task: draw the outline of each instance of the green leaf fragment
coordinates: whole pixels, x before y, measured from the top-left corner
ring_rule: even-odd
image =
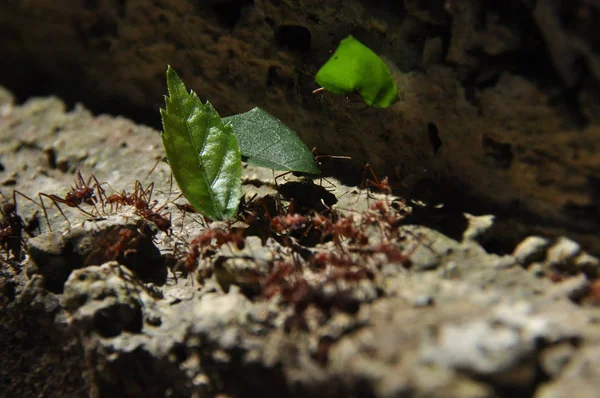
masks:
[[[169,96],[165,97],[166,107],[160,110],[163,124],[162,138],[169,164],[177,183],[187,200],[202,214],[210,219],[221,220],[235,216],[241,196],[241,156],[237,140],[230,126],[224,125],[214,107],[208,101],[204,105],[193,91],[187,92],[183,83],[174,70],[169,66],[166,73]]]
[[[297,135],[297,134],[278,119],[262,109],[256,107],[247,112],[223,118],[223,122],[231,124],[239,142],[241,153],[247,162],[259,166],[276,170],[301,172],[313,174],[321,174],[314,160],[313,154]]]
[[[340,42],[339,46],[329,60],[321,67],[316,76],[316,83],[335,94],[345,94],[355,92],[359,94],[365,103],[371,106],[381,108],[388,107],[398,100],[398,90],[388,67],[377,54],[350,35]]]

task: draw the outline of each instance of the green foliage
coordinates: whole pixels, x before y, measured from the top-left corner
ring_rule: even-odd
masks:
[[[202,214],[210,219],[219,220],[234,217],[241,197],[241,155],[236,137],[230,125],[224,125],[215,109],[208,101],[204,105],[192,90],[188,94],[184,85],[174,70],[169,66],[166,73],[169,96],[165,97],[166,107],[160,110],[163,124],[162,140],[173,175],[187,200]]]
[[[330,59],[321,67],[316,76],[316,82],[327,90],[337,94],[345,94],[355,92],[361,96],[364,102],[371,106],[381,108],[390,107],[398,98],[398,93],[396,85],[388,68],[377,54],[350,35],[342,41]]]
[[[308,148],[293,131],[279,120],[260,108],[256,107],[247,112],[223,118],[223,122],[230,123],[238,140],[242,155],[247,162],[263,167],[277,170],[302,172],[312,174],[319,174],[320,170],[315,163],[313,155]]]

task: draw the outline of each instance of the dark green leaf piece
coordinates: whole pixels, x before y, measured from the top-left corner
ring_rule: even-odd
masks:
[[[239,142],[241,153],[247,162],[259,166],[276,170],[301,172],[313,174],[321,174],[314,160],[313,154],[297,135],[296,133],[279,120],[262,109],[257,107],[247,112],[223,118],[223,122],[231,124]]]
[[[374,107],[383,108],[388,107],[398,100],[398,91],[392,76],[387,66],[377,54],[350,35],[340,42],[339,46],[329,60],[321,67],[316,76],[316,82],[325,89],[336,94],[358,93],[366,104]]]
[[[169,66],[166,73],[169,96],[165,97],[166,108],[160,110],[163,124],[162,138],[169,164],[177,183],[188,201],[203,215],[214,220],[221,220],[234,217],[241,197],[241,156],[237,140],[230,126],[224,125],[216,111],[210,103],[203,104],[193,91],[187,92],[183,83],[173,69]]]

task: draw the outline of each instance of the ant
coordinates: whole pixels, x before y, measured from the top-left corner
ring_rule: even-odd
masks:
[[[407,269],[411,267],[411,257],[416,251],[420,247],[421,241],[419,240],[405,255],[395,244],[387,242],[388,243],[380,243],[375,245],[369,249],[359,249],[358,252],[379,253],[384,254],[389,262],[400,263],[403,267]]]
[[[16,196],[18,194],[27,199],[38,206],[40,205],[28,196],[14,189],[13,194],[12,202],[6,202],[1,206],[0,211],[2,218],[0,221],[0,244],[9,256],[12,252],[13,257],[19,261],[22,259],[22,250],[23,230],[32,238],[34,229],[39,229],[39,220],[37,217],[37,210],[32,219],[27,224],[23,222],[22,217],[18,214]]]
[[[339,155],[318,155],[317,148],[318,147],[314,147],[311,151],[315,161],[319,167],[319,169],[322,165],[321,159],[338,159],[347,160],[351,160],[353,159],[349,156]]]
[[[166,232],[168,236],[172,223],[171,218],[167,219],[165,214],[161,214],[150,209],[146,209],[138,212],[139,215],[145,219],[155,224],[159,231]]]
[[[336,267],[349,267],[355,264],[347,255],[341,256],[335,253],[331,252],[321,252],[315,254],[311,257],[309,261],[312,266],[317,269],[321,269],[325,268],[328,264],[332,265]]]
[[[339,270],[335,271],[329,275],[327,279],[322,283],[325,284],[332,282],[336,282],[342,280],[349,282],[359,282],[366,279],[373,281],[375,279],[375,275],[373,271],[369,269],[365,268],[361,268],[357,270]]]
[[[116,212],[119,208],[119,206],[127,205],[134,206],[135,202],[130,195],[127,195],[125,189],[120,193],[111,195],[107,197],[104,202],[111,205],[110,213]]]
[[[190,243],[190,248],[187,255],[183,261],[183,265],[186,271],[190,273],[198,268],[198,260],[201,256],[204,257],[209,251],[218,249],[220,247],[226,244],[233,244],[240,250],[244,249],[245,245],[243,230],[239,229],[235,231],[228,232],[221,228],[216,228],[214,229],[206,229],[194,238]]]
[[[364,168],[363,175],[363,183],[361,188],[365,188],[371,186],[383,193],[390,195],[392,194],[392,190],[387,176],[380,180],[379,179],[372,168],[369,163],[366,163]],[[371,173],[372,179],[369,179],[366,175],[367,172]]]
[[[297,213],[287,214],[273,217],[271,224],[271,228],[276,232],[280,234],[288,233],[303,228],[307,224],[308,218]]]
[[[341,242],[339,238],[344,237],[350,240],[351,243],[356,243],[362,245],[368,244],[368,237],[355,226],[353,217],[343,217],[338,220],[332,225],[332,233],[337,243],[340,244]]]
[[[362,226],[371,225],[378,225],[381,230],[383,236],[387,239],[391,236],[388,236],[395,231],[397,232],[397,228],[403,223],[407,215],[406,211],[402,208],[398,209],[392,205],[385,201],[378,200],[369,206],[368,211],[364,213],[362,223],[361,221]]]
[[[120,193],[114,194],[106,197],[106,203],[111,204],[111,213],[115,204],[117,210],[119,206],[131,206],[135,208],[135,213],[141,217],[155,224],[157,228],[161,231],[169,233],[172,224],[171,219],[166,217],[166,214],[161,214],[159,213],[162,207],[156,210],[152,210],[158,201],[151,202],[154,187],[154,183],[150,183],[145,189],[139,180],[135,180],[134,193],[129,194],[124,190]]]
[[[53,194],[39,193],[38,195],[40,199],[42,208],[50,231],[52,230],[49,220],[46,207],[44,204],[43,197],[50,199],[67,222],[70,230],[71,228],[71,223],[64,213],[59,204],[60,203],[79,210],[93,218],[96,216],[80,207],[80,205],[84,203],[94,207],[97,215],[99,213],[96,207],[98,200],[96,196],[96,191],[104,209],[104,200],[105,192],[101,185],[95,176],[91,175],[87,182],[83,178],[80,171],[78,169],[75,183],[75,187],[71,187],[71,191],[67,192],[64,198],[58,196]],[[95,186],[90,186],[93,179]]]
[[[129,228],[121,228],[119,231],[119,240],[114,244],[110,246],[106,249],[106,257],[111,260],[115,260],[122,255],[126,258],[130,254],[137,250],[129,248],[136,245],[136,238],[138,237],[139,233]]]

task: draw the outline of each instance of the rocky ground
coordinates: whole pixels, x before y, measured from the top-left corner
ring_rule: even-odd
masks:
[[[283,176],[275,183],[272,170],[248,167],[244,171],[245,200],[235,224],[209,223],[185,208],[162,157],[159,132],[120,117],[94,116],[80,105],[68,111],[58,98],[33,98],[18,107],[7,90],[0,93],[0,187],[4,201],[2,226],[17,226],[16,215],[23,219],[23,242],[4,233],[0,281],[0,370],[3,396],[230,396],[509,397],[595,397],[600,387],[600,286],[597,279],[600,263],[567,237],[552,239],[529,237],[510,254],[490,254],[481,246],[495,216],[443,213],[442,208],[341,184],[333,178],[313,183]],[[72,207],[52,197],[65,198],[68,191],[89,186],[95,189],[95,203]],[[16,191],[17,209],[9,207]]]

